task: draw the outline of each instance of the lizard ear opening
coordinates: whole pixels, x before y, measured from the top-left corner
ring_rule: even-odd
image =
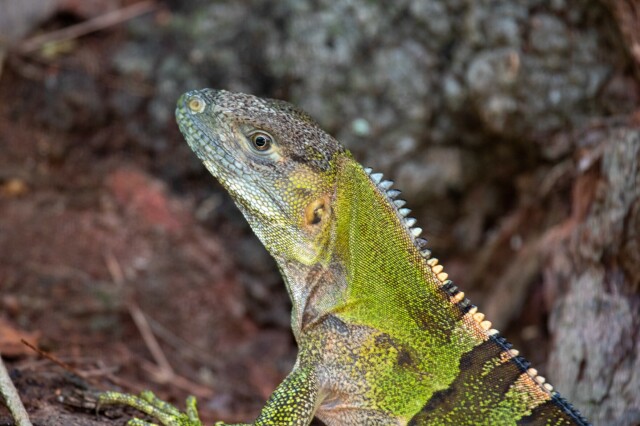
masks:
[[[313,227],[317,226],[321,224],[323,220],[327,218],[330,211],[330,207],[326,196],[315,200],[308,205],[305,210],[305,225],[308,227]]]

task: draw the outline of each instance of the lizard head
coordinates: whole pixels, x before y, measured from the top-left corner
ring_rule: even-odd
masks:
[[[286,102],[219,90],[205,89],[187,92],[179,98],[176,115],[179,128],[190,146],[207,168],[228,191],[262,242],[276,259],[293,260],[308,264],[317,262],[328,240],[332,213],[331,204],[336,178],[336,164],[339,154],[350,155],[336,140],[326,133],[305,113]]]

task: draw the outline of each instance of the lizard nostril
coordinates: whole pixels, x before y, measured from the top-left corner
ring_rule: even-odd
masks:
[[[199,113],[203,112],[206,106],[206,104],[201,98],[197,97],[194,97],[189,100],[187,104],[190,110],[195,113]]]

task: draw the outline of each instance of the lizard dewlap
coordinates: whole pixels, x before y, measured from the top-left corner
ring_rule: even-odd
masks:
[[[181,132],[196,155],[227,190],[259,238],[278,263],[293,304],[292,327],[300,350],[294,369],[272,394],[254,425],[308,425],[315,416],[328,425],[587,425],[587,421],[530,367],[453,284],[438,259],[432,258],[414,218],[390,181],[360,165],[340,143],[321,129],[308,115],[286,102],[207,88],[182,95],[175,113]],[[102,403],[124,403],[141,409],[165,425],[200,426],[194,400],[190,400],[185,414],[145,393],[138,397],[110,392],[102,396]]]

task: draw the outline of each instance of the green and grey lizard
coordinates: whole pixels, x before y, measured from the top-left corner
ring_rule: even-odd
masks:
[[[229,192],[259,238],[278,263],[293,304],[292,327],[300,351],[293,369],[268,400],[254,425],[308,425],[315,415],[327,425],[587,425],[587,421],[567,402],[507,343],[450,280],[437,259],[433,258],[397,190],[379,174],[361,166],[341,144],[321,129],[309,116],[286,102],[224,91],[205,89],[186,93],[179,99],[176,114],[180,129],[196,155]],[[189,399],[187,413],[182,413],[145,392],[139,397],[107,391],[101,398],[102,403],[123,403],[137,407],[166,425],[199,426],[194,399]],[[144,421],[134,420],[129,424],[148,425]]]

